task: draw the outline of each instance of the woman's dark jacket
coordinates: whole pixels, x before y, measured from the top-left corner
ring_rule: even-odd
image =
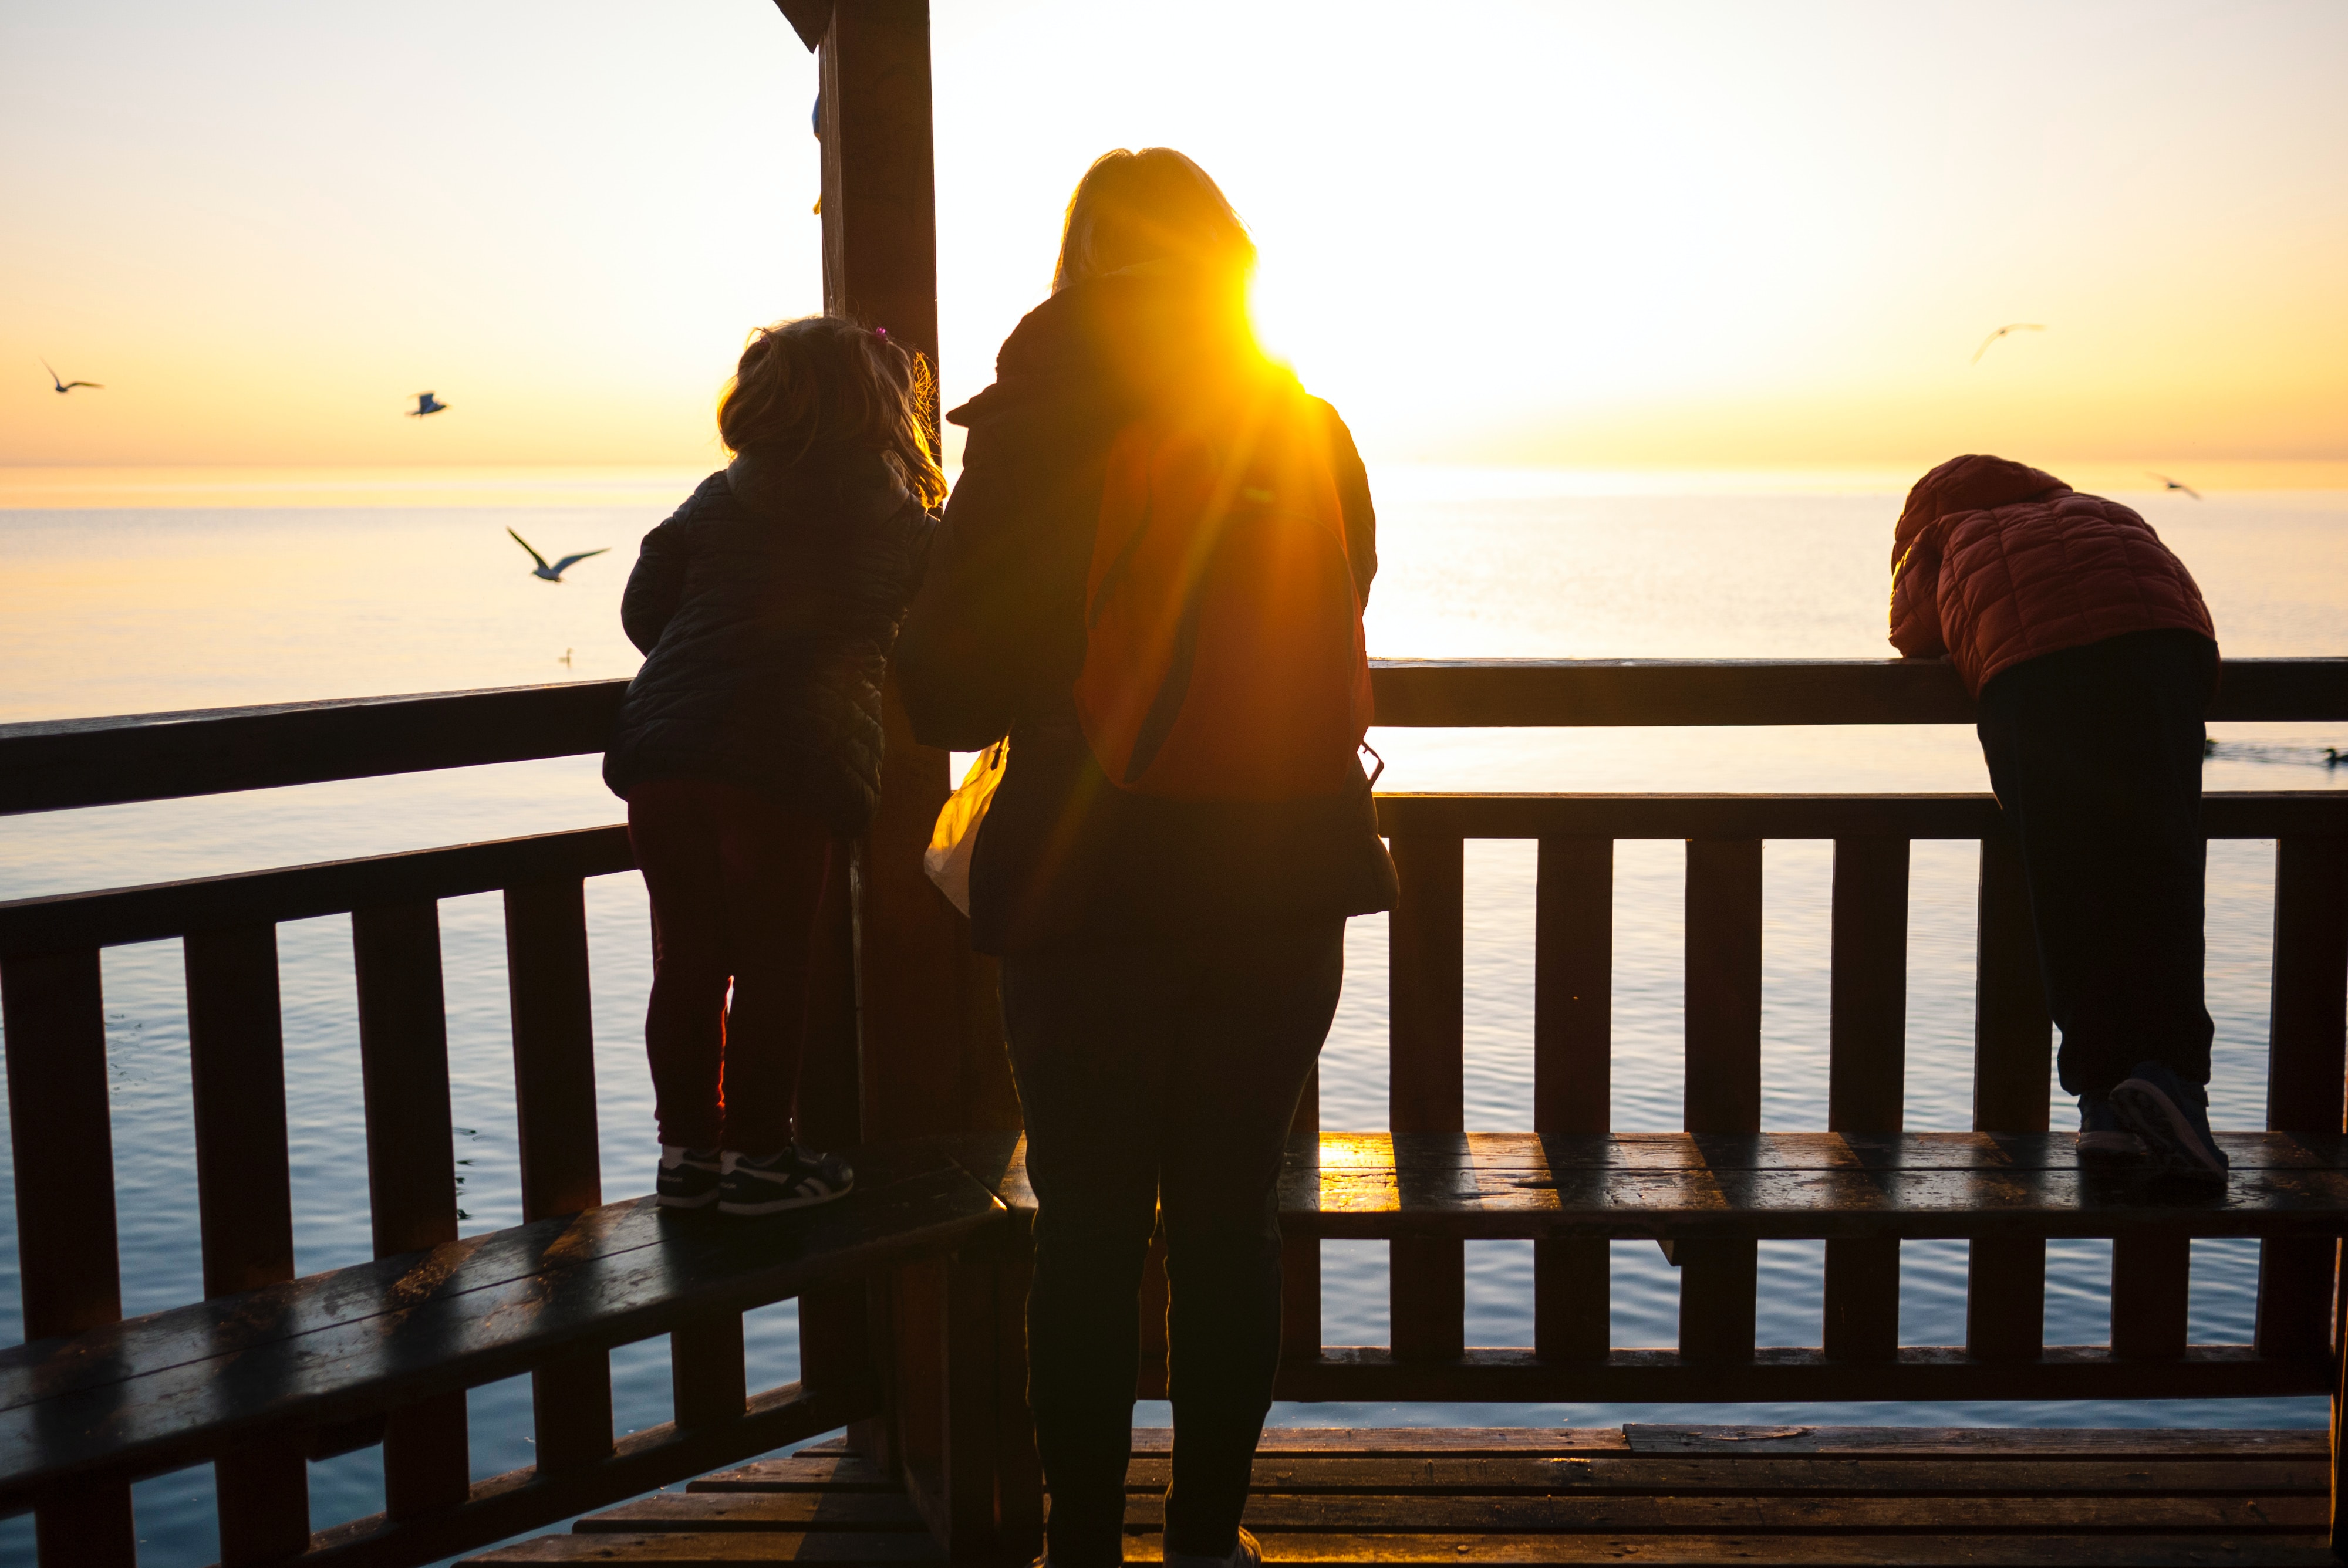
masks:
[[[682,775],[742,785],[849,835],[865,829],[878,798],[883,748],[880,684],[934,525],[879,453],[827,453],[788,463],[747,453],[705,480],[677,512],[646,536],[623,600],[623,630],[647,657],[627,690],[602,774],[620,795],[645,780]]]
[[[895,660],[914,734],[928,745],[973,751],[1010,734],[1009,764],[974,847],[971,887],[973,946],[993,954],[1069,942],[1164,938],[1388,909],[1396,889],[1365,779],[1357,792],[1334,798],[1269,803],[1184,802],[1128,793],[1109,784],[1079,728],[1072,692],[1086,653],[1085,589],[1112,438],[1162,401],[1213,396],[1253,363],[1231,311],[1176,274],[1157,267],[1132,269],[1066,288],[1025,318],[999,352],[996,382],[947,417],[969,430],[962,468]],[[1342,420],[1325,405],[1352,562],[1365,602],[1375,568],[1374,516],[1365,468]]]

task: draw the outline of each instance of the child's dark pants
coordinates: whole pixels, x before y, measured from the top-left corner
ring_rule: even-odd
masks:
[[[627,796],[630,840],[651,897],[655,971],[645,1027],[659,1133],[664,1143],[765,1155],[790,1142],[817,922],[832,860],[832,837],[824,825],[778,807],[747,788],[705,780],[672,776],[639,784]]]
[[[2061,1031],[2058,1074],[2066,1093],[2105,1095],[2143,1060],[2160,1061],[2190,1084],[2208,1083],[2213,1028],[2203,997],[2204,841],[2199,818],[2204,713],[2215,673],[2215,646],[2193,632],[2137,632],[2034,659],[1998,673],[1981,692],[1977,728],[2003,816],[2020,839],[2049,1009]]]
[[[1162,1213],[1169,1260],[1169,1392],[1177,1433],[1163,1528],[1170,1551],[1220,1555],[1232,1549],[1280,1356],[1281,1276],[1276,1183],[1285,1135],[1334,1015],[1342,982],[1344,920],[1333,920],[1195,940],[1073,947],[1007,956],[1001,968],[1004,1016],[1026,1128],[1028,1171],[1038,1201],[1034,1276],[1028,1307],[1031,1403],[1050,1497],[1049,1554],[1055,1568],[1101,1568],[1122,1562],[1124,1492],[1138,1359],[1138,1291],[1147,1246]]]

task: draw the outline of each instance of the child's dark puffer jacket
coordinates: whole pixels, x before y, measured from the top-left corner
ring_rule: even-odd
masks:
[[[2212,619],[2189,572],[2137,513],[2116,502],[2075,491],[2050,474],[1995,456],[1966,455],[1935,467],[1912,487],[1895,531],[1890,639],[1909,657],[1949,656],[1973,695],[2003,670],[2042,655],[2137,631],[2178,629],[2215,640]]]
[[[705,480],[676,513],[645,537],[622,604],[624,630],[647,657],[627,691],[603,768],[605,783],[621,795],[645,780],[682,775],[739,784],[850,835],[867,827],[878,798],[883,748],[880,692],[889,655],[918,580],[933,522],[878,453],[826,453],[787,464],[747,453]]]

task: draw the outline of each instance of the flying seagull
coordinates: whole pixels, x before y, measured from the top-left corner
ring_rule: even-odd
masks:
[[[563,558],[551,565],[509,526],[508,532],[532,558],[536,564],[532,576],[552,582],[561,583],[563,573],[577,562],[595,555],[606,553],[609,548],[576,553]]]
[[[2016,330],[2042,331],[2046,330],[2044,323],[2014,323],[2000,326],[1985,338],[1970,362],[1977,364],[1989,346]]]
[[[2160,481],[2167,491],[2181,491],[2198,501],[2202,498],[2199,493],[2190,487],[2166,476],[2147,471],[2147,476]]]
[[[412,417],[423,417],[444,410],[449,405],[438,399],[435,393],[427,391],[417,395],[417,407],[406,412]]]
[[[56,393],[62,395],[77,387],[88,387],[93,389],[104,389],[102,384],[81,380],[64,382],[44,358],[39,361],[51,376]]]

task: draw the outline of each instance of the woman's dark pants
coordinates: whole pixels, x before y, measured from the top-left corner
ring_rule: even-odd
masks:
[[[2062,1034],[2057,1073],[2067,1093],[2105,1095],[2143,1060],[2162,1061],[2190,1085],[2209,1082],[2213,1027],[2203,999],[2205,843],[2199,815],[2204,713],[2215,672],[2215,645],[2188,631],[2134,633],[2034,659],[1998,673],[1981,692],[1977,728],[2003,816],[2020,840],[2049,1009]]]
[[[1161,1217],[1168,1248],[1169,1384],[1176,1435],[1164,1532],[1171,1551],[1220,1555],[1232,1550],[1279,1358],[1282,1293],[1276,1182],[1289,1123],[1333,1019],[1342,982],[1344,920],[1333,919],[1303,926],[1236,930],[1219,938],[1058,948],[1005,957],[1001,968],[1004,1017],[1027,1133],[1027,1169],[1037,1200],[1034,1278],[1028,1307],[1030,1397],[1051,1503],[1048,1535],[1053,1568],[1088,1568],[1121,1563],[1125,1483],[1138,1365],[1139,1286],[1147,1245]]]

